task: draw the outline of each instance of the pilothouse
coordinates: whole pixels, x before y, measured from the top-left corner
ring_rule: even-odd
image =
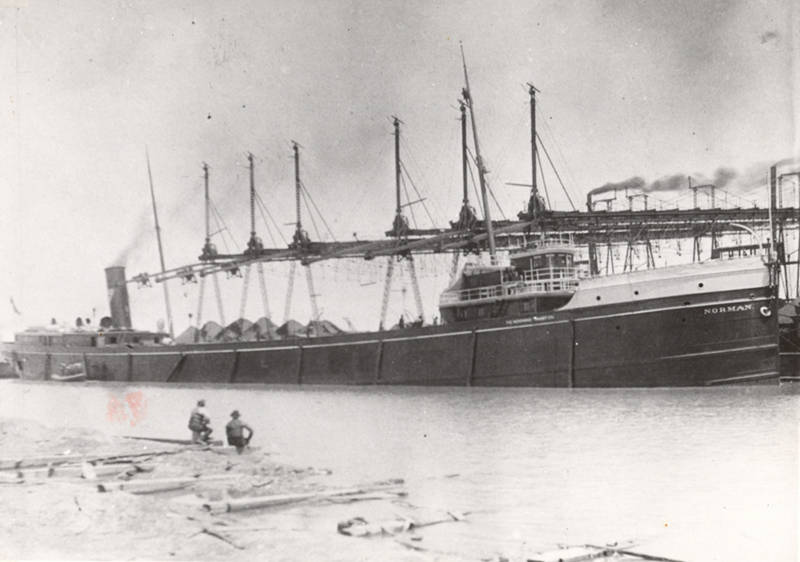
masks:
[[[440,309],[444,323],[553,311],[565,305],[572,297],[578,287],[582,272],[577,265],[576,250],[571,237],[567,234],[541,235],[535,243],[510,253],[510,265],[495,265],[483,266],[467,264],[459,279],[442,294],[440,300]]]

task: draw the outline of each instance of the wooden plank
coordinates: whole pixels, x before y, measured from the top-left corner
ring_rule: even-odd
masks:
[[[149,441],[180,445],[190,445],[213,446],[223,446],[223,440],[214,440],[207,443],[196,443],[189,439],[162,438],[134,436],[122,436],[127,439],[128,439]]]
[[[62,477],[80,477],[92,479],[87,473],[87,469],[82,466],[53,466],[49,467],[28,468],[18,471],[17,475],[22,478],[39,478]],[[155,465],[146,465],[107,465],[91,466],[94,477],[101,477],[105,476],[116,475],[130,471],[150,471],[154,469]]]
[[[269,495],[265,496],[233,499],[226,501],[209,502],[202,505],[204,509],[213,513],[218,513],[240,511],[278,506],[306,501],[349,496],[356,496],[360,494],[369,494],[379,490],[386,492],[394,489],[400,494],[399,484],[381,484],[364,487],[290,494]]]
[[[127,491],[133,493],[147,493],[151,489],[161,492],[160,488],[177,485],[187,486],[196,483],[212,482],[239,478],[241,475],[233,474],[221,474],[215,475],[192,477],[180,477],[142,480],[132,480],[121,482],[106,482],[98,484],[98,492]]]
[[[172,449],[163,449],[159,450],[111,453],[98,455],[84,455],[80,454],[31,457],[28,458],[20,457],[8,459],[0,459],[0,470],[15,470],[23,468],[46,467],[50,465],[70,464],[79,463],[84,461],[91,462],[107,461],[121,459],[134,458],[148,456],[156,456],[168,454],[174,454],[186,450],[186,448],[176,448]]]

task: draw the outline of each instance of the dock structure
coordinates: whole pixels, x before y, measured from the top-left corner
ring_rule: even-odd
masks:
[[[593,211],[550,211],[539,213],[535,220],[493,221],[495,239],[498,250],[513,249],[545,232],[571,233],[577,245],[606,244],[643,244],[658,240],[697,240],[705,238],[719,239],[725,236],[770,229],[770,209],[756,207],[752,208],[720,209]],[[488,233],[479,220],[471,230],[445,229],[409,229],[402,238],[396,237],[394,232],[386,233],[391,236],[381,240],[339,241],[334,242],[310,241],[306,245],[287,248],[269,247],[239,253],[203,255],[198,263],[173,268],[157,274],[133,277],[130,281],[150,281],[161,282],[175,278],[203,277],[218,272],[226,272],[259,262],[299,261],[304,264],[333,259],[371,259],[380,256],[488,251]],[[778,234],[777,244],[781,243],[781,233],[800,226],[800,210],[792,207],[776,208],[773,217]]]

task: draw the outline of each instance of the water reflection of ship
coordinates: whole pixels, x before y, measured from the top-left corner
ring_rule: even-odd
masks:
[[[32,379],[48,378],[54,365],[80,363],[89,379],[135,381],[249,383],[461,385],[576,387],[677,386],[769,382],[779,381],[778,284],[789,265],[784,248],[784,227],[796,219],[796,211],[776,206],[777,167],[772,167],[770,209],[652,210],[615,212],[594,210],[590,197],[587,212],[549,210],[537,187],[540,141],[535,128],[537,90],[530,85],[532,174],[530,202],[517,221],[492,221],[488,186],[478,140],[473,103],[466,71],[461,110],[463,198],[460,214],[448,230],[412,229],[402,210],[415,202],[401,202],[400,120],[394,118],[396,213],[385,241],[313,242],[301,225],[300,200],[309,197],[300,179],[299,144],[293,143],[297,216],[294,235],[287,248],[265,248],[255,229],[255,187],[250,156],[251,236],[242,254],[221,254],[210,239],[208,167],[205,171],[206,239],[199,263],[168,270],[127,280],[122,266],[106,269],[112,315],[100,330],[30,330],[18,334],[7,351],[19,376]],[[174,340],[167,333],[132,330],[127,285],[132,280],[144,285],[176,278],[200,282],[201,300],[205,278],[212,277],[219,300],[217,274],[242,275],[246,292],[253,265],[265,297],[263,263],[290,260],[292,281],[298,262],[305,270],[312,310],[312,320],[305,326],[290,320],[277,327],[267,315],[254,323],[241,318],[230,324],[200,323]],[[378,332],[347,332],[320,318],[310,265],[326,259],[380,259],[388,259]],[[451,282],[440,298],[441,323],[424,324],[414,256],[424,252],[453,254]],[[655,269],[651,240],[689,238],[696,247],[703,235],[713,238],[717,257],[733,257]],[[419,315],[385,330],[388,298],[395,267],[407,268]],[[768,259],[735,256],[736,248],[720,251],[719,240],[744,228],[756,236],[755,229],[769,229]],[[468,192],[469,164],[472,153],[480,187],[481,220],[470,203]],[[624,272],[608,272],[611,245],[626,242]],[[488,263],[464,265],[458,274],[459,255],[488,252]],[[636,248],[643,247],[647,269],[635,271],[633,260]],[[607,275],[599,275],[604,244]],[[467,111],[472,130],[472,150],[468,148]],[[795,333],[793,318],[787,331]]]

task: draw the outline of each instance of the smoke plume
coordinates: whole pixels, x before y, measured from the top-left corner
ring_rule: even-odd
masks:
[[[592,189],[588,195],[591,196],[611,191],[617,191],[626,189],[637,190],[643,189],[646,184],[645,180],[641,177],[635,176],[621,182],[611,183],[607,183],[602,186]]]
[[[665,176],[654,181],[642,188],[642,191],[647,192],[654,192],[673,191],[687,186],[688,182],[687,175],[683,174],[673,174],[675,175]]]

